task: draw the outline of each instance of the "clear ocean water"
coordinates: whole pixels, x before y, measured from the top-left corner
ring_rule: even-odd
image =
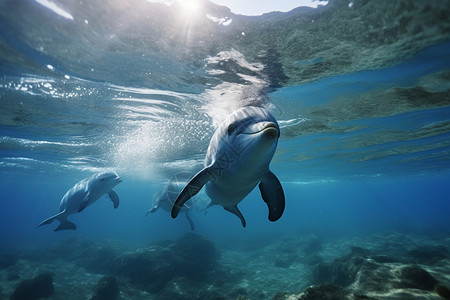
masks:
[[[119,299],[288,299],[285,293],[296,294],[297,299],[326,299],[319,296],[308,298],[308,286],[332,283],[353,295],[365,295],[373,299],[446,299],[442,290],[393,285],[388,291],[365,286],[360,280],[345,284],[331,276],[317,281],[317,265],[308,259],[319,257],[323,264],[332,264],[358,246],[381,255],[390,255],[397,267],[417,265],[435,278],[442,288],[450,287],[450,55],[450,1],[332,1],[317,8],[298,8],[286,13],[272,13],[252,17],[233,14],[229,9],[204,0],[198,12],[188,13],[180,4],[143,1],[62,1],[0,0],[0,255],[16,255],[17,263],[0,269],[0,299],[8,299],[20,281],[51,270],[55,292],[48,299],[90,299],[100,277],[112,274],[119,281]],[[281,136],[270,168],[281,181],[286,197],[286,210],[279,221],[269,222],[267,208],[256,188],[238,205],[248,224],[245,229],[234,215],[217,206],[190,213],[196,230],[192,231],[183,215],[173,220],[164,209],[146,216],[156,193],[177,173],[194,174],[201,169],[211,135],[228,114],[245,105],[261,106],[272,112],[281,126]],[[200,279],[187,272],[171,277],[157,288],[138,281],[116,265],[120,258],[114,258],[112,270],[87,270],[76,253],[87,240],[93,252],[84,251],[82,256],[92,256],[108,244],[116,255],[139,253],[166,241],[183,241],[186,235],[212,244],[220,256]],[[117,210],[106,197],[70,218],[79,228],[53,233],[54,224],[36,228],[42,220],[57,213],[62,196],[78,181],[102,170],[116,170],[124,181],[114,188],[121,201]],[[418,249],[437,249],[438,261],[432,263],[404,258]],[[311,239],[321,245],[312,252],[299,251]],[[172,261],[177,252],[155,261],[162,264]],[[168,270],[153,271],[161,278]],[[211,281],[227,274],[223,282]],[[389,268],[377,260],[378,268]],[[206,199],[206,194],[200,192],[199,199]],[[357,299],[338,296],[332,299]]]

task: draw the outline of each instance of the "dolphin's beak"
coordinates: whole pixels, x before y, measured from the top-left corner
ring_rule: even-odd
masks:
[[[273,136],[273,138],[279,136],[279,131],[278,127],[275,123],[271,122],[263,122],[259,123],[249,127],[246,131],[240,133],[243,134],[256,134],[263,133],[269,137]]]
[[[272,140],[278,137],[279,136],[279,132],[277,128],[275,127],[268,127],[262,130],[262,131],[265,137],[268,139]]]
[[[116,176],[115,180],[117,183],[118,184],[122,182],[123,181],[120,176],[116,174]]]
[[[270,123],[265,124],[265,125],[261,131],[267,139],[273,140],[274,139],[278,137],[279,137],[280,133],[275,123],[270,122]]]

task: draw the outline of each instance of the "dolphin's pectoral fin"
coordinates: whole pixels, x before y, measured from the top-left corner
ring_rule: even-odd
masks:
[[[282,186],[277,177],[270,171],[262,178],[262,179],[259,185],[259,188],[263,199],[268,206],[269,210],[269,215],[268,219],[271,221],[275,221],[279,219],[282,215],[284,211],[285,205],[285,198]]]
[[[191,230],[194,231],[195,227],[194,228],[194,224],[187,211],[185,211],[185,214],[188,221],[190,225]]]
[[[78,212],[82,212],[87,206],[89,202],[90,196],[89,192],[83,199],[81,202],[79,207]]]
[[[146,217],[149,213],[153,213],[157,211],[159,207],[160,206],[156,206],[152,208],[148,211],[147,210]]]
[[[119,205],[119,198],[117,194],[114,190],[111,190],[108,195],[109,195],[109,197],[112,201],[114,205],[114,208],[117,208]]]
[[[46,225],[51,223],[57,218],[62,215],[65,211],[63,211],[51,217],[46,219],[40,223],[37,227],[39,227],[43,225]]]
[[[246,222],[242,214],[239,210],[237,206],[235,205],[233,206],[224,207],[224,209],[232,213],[238,217],[241,221],[242,224],[245,229],[246,225]]]
[[[60,224],[54,231],[69,230],[75,230],[77,228],[76,224],[73,223],[69,221],[65,218],[64,219],[60,219]]]
[[[206,183],[214,178],[210,167],[205,167],[192,178],[180,193],[177,198],[173,206],[171,213],[172,218],[176,218],[180,210],[183,206],[185,202],[198,193]]]

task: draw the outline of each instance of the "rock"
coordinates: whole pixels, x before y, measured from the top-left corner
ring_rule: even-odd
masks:
[[[411,266],[407,266],[400,269],[399,276],[400,281],[397,285],[398,288],[411,288],[425,290],[429,290],[429,291],[433,290],[437,283],[438,283],[436,279],[432,277],[429,273],[420,267],[415,265]]]
[[[394,280],[390,267],[377,261],[393,261],[389,257],[377,256],[365,249],[358,247],[352,247],[352,253],[337,259],[331,264],[320,263],[315,266],[313,270],[313,284],[318,284],[331,283],[343,287],[347,287],[353,284],[357,290],[362,291],[386,292],[391,286],[390,282]]]
[[[194,234],[188,234],[176,241],[165,242],[124,254],[118,257],[113,264],[113,275],[129,277],[131,282],[152,293],[156,293],[163,289],[167,283],[177,276],[188,278],[195,281],[203,281],[209,278],[211,273],[215,268],[217,264],[218,253],[214,244],[205,238]]]
[[[316,266],[313,271],[313,284],[320,284],[328,282],[331,282],[340,286],[346,287],[354,282],[357,274],[366,260],[371,254],[371,252],[362,248],[358,247],[353,247],[351,253],[343,257],[337,259],[330,265],[325,264],[321,263]]]
[[[330,284],[322,284],[324,285],[313,286],[307,289],[306,291],[299,294],[277,293],[271,300],[343,300],[347,299],[358,300],[375,300],[375,299],[362,294],[354,294],[350,291],[345,288],[336,285]]]
[[[116,278],[112,276],[103,276],[99,281],[95,289],[94,294],[90,299],[91,300],[112,300],[116,299],[119,294],[119,288],[118,283]]]
[[[78,260],[78,264],[85,267],[87,271],[92,273],[103,274],[107,274],[111,272],[113,265],[117,255],[113,250],[106,247],[101,248],[92,249],[89,255],[88,255],[83,259]]]
[[[350,293],[342,287],[331,284],[323,284],[325,285],[314,286],[307,289],[298,299],[299,300],[342,300],[347,298]]]
[[[42,273],[32,279],[28,279],[24,280],[18,285],[13,293],[10,298],[10,300],[28,300],[39,299],[51,296],[54,292],[53,279],[51,273]]]
[[[77,237],[73,237],[62,240],[60,243],[55,244],[29,255],[29,258],[35,260],[52,262],[56,259],[63,259],[82,267],[91,273],[102,274],[110,274],[115,260],[119,253],[122,253],[129,249],[128,247],[115,241],[101,240],[93,240]]]
[[[360,270],[359,270],[354,283],[354,286],[357,290],[365,292],[388,292],[392,286],[391,282],[395,280],[390,267],[386,265],[378,263],[374,260],[368,258],[361,266]]]
[[[441,260],[449,258],[449,253],[446,247],[440,246],[423,246],[414,249],[407,252],[407,254],[411,259],[415,263],[420,264],[424,264],[428,265],[435,264],[441,261]]]
[[[329,264],[322,262],[321,262],[314,266],[312,270],[312,283],[315,284],[320,284],[324,283],[329,282],[332,280],[331,266]]]
[[[17,256],[13,254],[5,254],[0,256],[0,270],[3,269],[5,269],[16,264],[18,261],[19,260]]]
[[[450,289],[443,285],[439,284],[438,283],[435,287],[435,292],[443,298],[445,299],[449,299],[450,300]]]
[[[292,295],[292,294],[285,292],[280,292],[276,294],[275,295],[272,299],[273,300],[282,300],[289,299]],[[296,299],[295,297],[294,299]]]
[[[399,261],[399,260],[393,257],[386,255],[376,255],[372,257],[376,262],[381,263],[394,263]]]

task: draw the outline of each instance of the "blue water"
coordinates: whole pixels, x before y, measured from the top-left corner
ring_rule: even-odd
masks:
[[[181,22],[175,7],[133,1],[123,5],[114,0],[103,5],[112,18],[97,16],[102,3],[54,2],[73,16],[71,20],[33,1],[2,1],[0,5],[0,254],[42,248],[72,237],[118,241],[138,248],[161,240],[176,239],[191,231],[184,215],[174,219],[164,210],[145,216],[152,204],[153,197],[175,173],[186,172],[193,175],[201,168],[209,141],[216,127],[233,110],[246,105],[262,106],[271,111],[280,123],[281,136],[271,167],[282,183],[286,198],[286,210],[280,221],[269,222],[267,208],[256,188],[238,205],[248,224],[244,229],[236,217],[219,207],[211,207],[206,212],[191,212],[196,234],[206,237],[223,249],[233,249],[252,240],[263,239],[265,244],[278,245],[284,238],[314,235],[324,239],[350,241],[356,237],[393,232],[447,239],[450,235],[450,39],[448,22],[432,18],[419,4],[406,12],[425,20],[421,32],[412,30],[414,22],[400,30],[395,20],[385,26],[399,29],[392,37],[377,25],[365,24],[377,41],[356,36],[342,42],[352,46],[340,54],[332,49],[342,46],[334,29],[321,26],[330,18],[337,22],[342,14],[369,14],[369,5],[382,9],[385,4],[356,4],[351,12],[347,3],[332,1],[325,7],[254,17],[239,16],[205,1],[205,10],[217,17],[233,18],[229,25],[216,24],[210,20]],[[81,213],[69,217],[78,227],[76,231],[53,232],[55,224],[35,228],[42,220],[57,213],[61,198],[76,182],[104,169],[117,171],[124,181],[115,188],[121,200],[119,209],[114,209],[110,200],[104,197]],[[356,33],[359,27],[356,19],[344,20],[341,27]],[[310,54],[298,53],[306,36]],[[321,40],[335,42],[334,46],[322,46]],[[296,24],[307,24],[304,32]],[[339,63],[350,56],[351,63]]]

